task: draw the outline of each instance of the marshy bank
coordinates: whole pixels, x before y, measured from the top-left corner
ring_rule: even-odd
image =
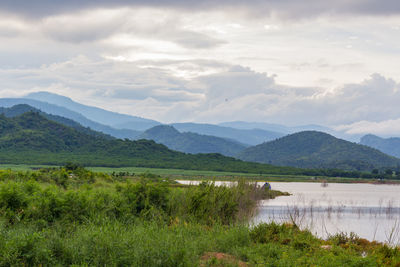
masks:
[[[45,265],[49,266],[81,265],[90,266],[240,266],[280,266],[303,265],[332,266],[361,266],[394,265],[400,263],[400,253],[398,249],[375,243],[353,236],[337,235],[326,241],[319,238],[293,224],[262,223],[252,228],[243,222],[253,216],[259,200],[266,196],[252,184],[242,182],[230,187],[219,187],[212,183],[203,183],[199,186],[180,186],[159,176],[147,174],[131,177],[94,173],[81,168],[71,166],[66,168],[41,170],[29,172],[0,171],[0,266],[15,265],[26,266]]]

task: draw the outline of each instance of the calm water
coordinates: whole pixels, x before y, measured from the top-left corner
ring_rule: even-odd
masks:
[[[371,240],[375,240],[396,245],[400,245],[400,185],[347,184],[331,183],[326,187],[322,187],[320,183],[295,183],[271,182],[272,189],[289,192],[292,196],[285,196],[270,200],[261,201],[258,213],[252,222],[257,223],[274,221],[278,222],[293,221],[302,228],[306,228],[323,238],[339,232],[354,232],[359,236]],[[192,183],[196,184],[199,182],[187,181],[179,181],[185,183]],[[229,182],[217,182],[217,184],[229,184]]]

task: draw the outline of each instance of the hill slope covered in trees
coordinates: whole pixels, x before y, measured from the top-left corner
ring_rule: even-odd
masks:
[[[92,130],[88,127],[84,127],[80,124],[70,119],[60,116],[50,114],[40,111],[40,110],[25,104],[19,104],[8,108],[0,107],[0,113],[9,118],[16,117],[28,112],[33,112],[38,113],[42,116],[49,120],[59,123],[72,128],[78,131],[89,135],[96,136],[100,136],[107,139],[113,139],[113,137],[104,133]]]
[[[385,154],[375,149],[336,138],[328,134],[315,131],[305,131],[280,138],[276,140],[248,148],[238,155],[239,158],[243,160],[285,166],[291,166],[305,168],[335,168],[349,170],[372,170],[373,168],[394,167],[400,166],[400,159],[395,158]]]
[[[0,98],[0,106],[6,108],[10,108],[16,105],[24,104],[28,105],[48,114],[64,117],[79,123],[80,124],[85,127],[88,127],[96,131],[99,131],[103,133],[108,134],[117,138],[124,138],[133,139],[141,133],[141,132],[136,131],[128,129],[116,129],[106,125],[90,120],[81,114],[72,110],[68,108],[44,102],[38,100],[22,98]]]

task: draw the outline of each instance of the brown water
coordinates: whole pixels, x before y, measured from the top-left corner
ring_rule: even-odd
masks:
[[[270,221],[283,222],[290,221],[295,223],[304,229],[308,229],[315,234],[323,238],[325,238],[336,233],[344,232],[348,233],[353,232],[359,236],[371,240],[375,240],[388,243],[392,245],[400,245],[400,185],[350,184],[330,183],[325,188],[319,183],[301,183],[271,182],[272,189],[289,192],[292,196],[285,196],[270,200],[261,201],[258,213],[251,223],[270,222]],[[229,185],[231,182],[215,182],[219,185]],[[181,181],[179,182],[198,184],[198,181]]]

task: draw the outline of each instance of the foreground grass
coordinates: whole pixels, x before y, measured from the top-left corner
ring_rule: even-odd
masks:
[[[400,264],[400,253],[399,249],[368,242],[362,239],[335,237],[328,241],[319,240],[306,231],[301,231],[293,225],[262,224],[253,229],[243,225],[232,225],[228,226],[216,224],[211,227],[200,224],[175,221],[167,223],[161,223],[138,220],[129,224],[110,219],[100,219],[81,224],[65,226],[58,224],[41,229],[31,224],[26,225],[20,224],[10,227],[2,225],[0,229],[0,249],[1,253],[0,262],[1,266],[12,265],[44,265],[125,266],[200,266],[202,256],[210,252],[215,252],[227,254],[249,266],[380,266],[384,265],[393,266]],[[216,266],[217,260],[210,257],[203,265]],[[222,262],[220,266],[236,266],[236,264],[229,265]]]
[[[199,186],[180,187],[162,177],[152,174],[142,175],[137,181],[124,177],[92,172],[75,166],[64,168],[25,172],[0,171],[0,266],[207,266],[398,266],[400,262],[400,250],[362,239],[352,235],[339,234],[325,241],[317,238],[307,231],[302,231],[294,224],[261,224],[257,226],[250,226],[245,222],[255,213],[257,200],[271,196],[270,192],[262,190],[242,181],[235,187],[217,187],[210,183],[203,183]]]

